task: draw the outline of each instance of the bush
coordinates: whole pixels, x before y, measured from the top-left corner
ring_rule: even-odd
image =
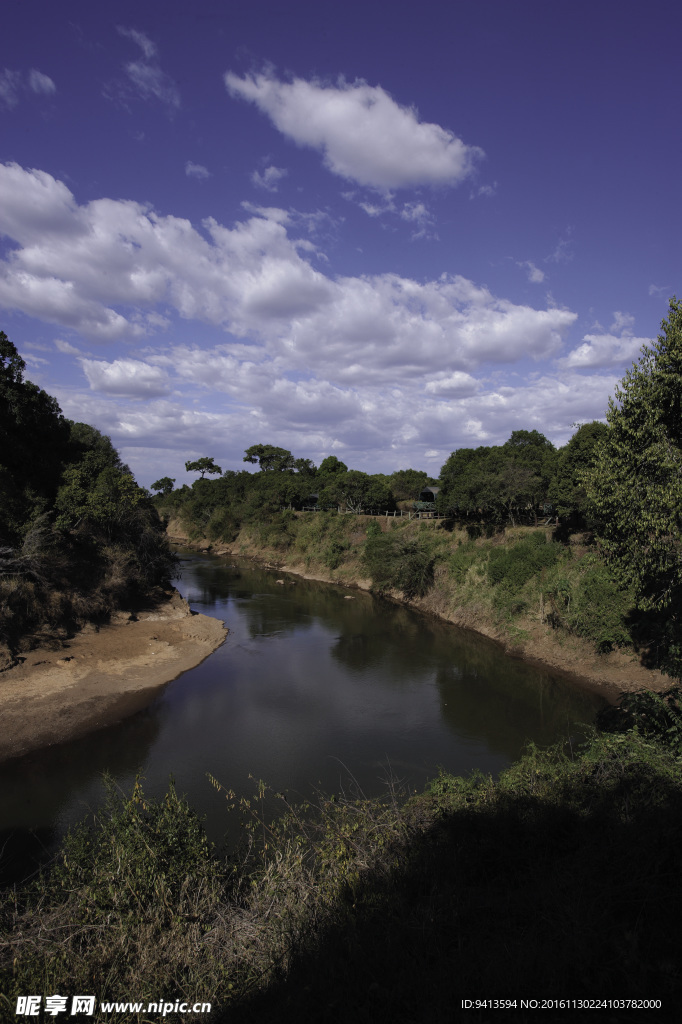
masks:
[[[632,642],[626,619],[634,603],[631,591],[621,589],[606,566],[591,552],[581,560],[578,585],[573,587],[573,600],[567,618],[569,628],[576,633],[593,641],[600,653],[606,653],[617,647],[629,646]]]
[[[474,563],[485,556],[485,551],[477,547],[473,542],[469,541],[459,547],[453,552],[448,561],[449,570],[451,575],[456,581],[460,585],[464,584],[469,570]]]
[[[537,532],[510,548],[498,547],[490,550],[488,569],[488,579],[492,585],[502,585],[511,590],[518,591],[534,576],[543,570],[552,567],[562,555],[562,547],[552,542],[547,542],[544,532]]]
[[[420,537],[415,541],[405,539],[395,532],[388,534],[377,533],[373,531],[371,536],[369,530],[362,563],[370,576],[373,588],[379,591],[392,589],[402,592],[408,599],[423,596],[433,584],[434,556],[428,551],[428,537]]]
[[[598,727],[604,732],[623,733],[635,730],[644,737],[655,740],[678,756],[682,756],[682,688],[677,685],[663,692],[642,691],[637,693],[623,694],[617,706],[609,706],[602,710],[598,717]]]

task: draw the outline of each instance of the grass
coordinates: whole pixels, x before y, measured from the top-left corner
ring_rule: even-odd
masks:
[[[673,751],[624,722],[629,731],[596,735],[582,751],[532,748],[496,782],[488,776],[453,777],[443,772],[419,796],[390,793],[384,801],[324,798],[299,808],[255,782],[253,799],[236,805],[228,792],[226,806],[243,818],[244,843],[226,859],[210,847],[196,818],[172,788],[163,802],[147,802],[139,783],[128,797],[114,795],[95,823],[80,829],[67,841],[58,862],[37,884],[4,894],[0,950],[0,1013],[13,1020],[16,994],[95,992],[104,998],[152,1001],[164,995],[214,1003],[211,1020],[265,1024],[298,1020],[408,1023],[450,1021],[462,997],[658,997],[670,1011],[681,980],[678,952],[682,898],[679,887],[682,816],[681,762]],[[519,1007],[505,1012],[505,1020],[530,1020]]]

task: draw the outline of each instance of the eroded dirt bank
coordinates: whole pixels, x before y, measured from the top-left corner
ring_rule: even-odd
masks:
[[[0,673],[0,760],[5,760],[45,746],[75,738],[118,721],[140,710],[169,682],[185,671],[196,666],[222,644],[228,631],[220,620],[192,612],[178,592],[174,591],[172,597],[153,611],[139,613],[137,619],[122,611],[109,626],[86,628],[58,650],[37,649],[23,656],[19,664]]]
[[[435,587],[423,598],[401,601],[407,605],[487,637],[499,643],[508,654],[572,677],[576,684],[597,691],[608,700],[616,701],[622,693],[646,689],[657,691],[668,689],[675,681],[657,670],[647,668],[635,652],[618,649],[608,654],[598,654],[589,642],[560,630],[556,630],[530,616],[522,621],[524,635],[511,639],[484,611],[473,606],[457,607],[444,581],[437,578]],[[292,554],[285,557],[273,550],[255,548],[241,537],[231,544],[220,542],[213,544],[207,540],[191,541],[180,522],[174,519],[168,525],[168,536],[172,543],[217,555],[228,554],[246,556],[275,569],[309,579],[362,589],[370,589],[370,581],[355,575],[351,578],[343,577],[319,564],[308,568]],[[397,600],[401,595],[390,595]]]

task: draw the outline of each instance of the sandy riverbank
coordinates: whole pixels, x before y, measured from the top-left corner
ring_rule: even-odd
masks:
[[[20,664],[0,673],[0,761],[83,735],[121,720],[146,706],[167,683],[200,663],[224,641],[227,631],[221,620],[192,612],[184,599],[175,591],[170,599],[152,611],[142,612],[135,619],[127,613],[118,613],[114,622],[99,629],[88,627],[57,650],[38,649],[23,656]]]

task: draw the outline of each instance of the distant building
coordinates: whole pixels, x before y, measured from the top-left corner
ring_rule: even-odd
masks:
[[[419,496],[419,500],[423,502],[435,502],[437,494],[438,494],[441,488],[436,486],[427,486],[422,489]]]

